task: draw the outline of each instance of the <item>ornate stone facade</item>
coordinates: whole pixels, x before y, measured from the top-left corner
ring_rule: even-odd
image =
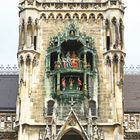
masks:
[[[6,140],[7,138],[7,140],[11,139],[14,140],[16,135],[16,133],[14,129],[15,125],[15,121],[16,115],[14,111],[13,113],[9,111],[10,112],[5,112],[4,110],[3,114],[1,110],[0,112],[0,139],[2,140]]]
[[[19,47],[18,51],[19,73],[19,93],[17,98],[16,125],[18,132],[18,140],[34,140],[43,139],[54,140],[77,139],[90,140],[96,139],[115,140],[123,140],[123,118],[122,95],[123,72],[124,56],[125,58],[123,33],[124,27],[123,23],[124,5],[121,0],[116,1],[112,0],[101,0],[81,1],[77,0],[73,1],[63,1],[25,0],[20,0],[19,7],[20,24],[19,29]]]

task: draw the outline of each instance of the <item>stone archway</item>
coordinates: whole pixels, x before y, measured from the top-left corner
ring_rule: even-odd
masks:
[[[70,131],[69,131],[65,134],[62,136],[61,140],[84,140],[81,135],[76,132],[72,130]]]

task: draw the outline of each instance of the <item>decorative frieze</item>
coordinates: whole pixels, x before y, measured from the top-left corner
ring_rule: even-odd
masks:
[[[77,12],[77,8],[79,10],[104,10],[108,8],[117,8],[121,10],[125,9],[124,8],[123,3],[115,1],[111,2],[109,1],[93,1],[89,2],[91,1],[85,2],[87,1],[77,1],[73,2],[72,0],[72,2],[68,1],[48,1],[50,2],[46,1],[41,2],[37,1],[36,2],[33,0],[28,0],[28,2],[27,3],[23,2],[18,5],[20,5],[19,8],[21,11],[25,8],[36,8],[42,10],[68,10],[66,11],[71,10],[76,10]]]
[[[12,68],[10,65],[7,65],[5,68],[2,64],[0,67],[0,75],[18,75],[18,68],[15,64]]]
[[[128,132],[128,131],[131,132],[138,132],[139,131],[140,133],[140,113],[126,113],[128,114],[124,114],[124,123],[125,131]]]
[[[0,131],[6,131],[4,130],[9,131],[13,131],[15,126],[15,117],[16,119],[15,115],[16,117],[15,113],[11,113],[11,115],[8,111],[8,113],[0,113]]]

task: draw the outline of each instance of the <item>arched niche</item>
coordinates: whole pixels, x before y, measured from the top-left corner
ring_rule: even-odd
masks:
[[[54,105],[55,102],[53,100],[49,100],[47,103],[47,116],[52,116],[53,115]]]
[[[91,116],[96,116],[97,114],[96,102],[94,100],[90,100],[89,103],[89,107],[91,114]]]
[[[68,132],[64,134],[60,140],[73,140],[71,139],[76,140],[84,140],[84,139],[79,133],[74,130],[72,130],[68,131]]]

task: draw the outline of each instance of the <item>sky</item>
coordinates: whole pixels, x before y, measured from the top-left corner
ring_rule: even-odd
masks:
[[[19,19],[18,14],[18,0],[1,0],[0,9],[0,65],[2,64],[6,67],[9,63],[12,67],[15,63],[17,66],[17,58],[18,38],[18,23]],[[134,1],[128,0],[124,0],[125,2],[125,6],[127,7],[125,10],[124,20],[125,28],[125,42],[126,58],[125,62],[126,66],[129,66],[133,64],[135,66],[140,65],[140,34],[140,10],[139,6],[140,4],[140,0],[132,0]]]

